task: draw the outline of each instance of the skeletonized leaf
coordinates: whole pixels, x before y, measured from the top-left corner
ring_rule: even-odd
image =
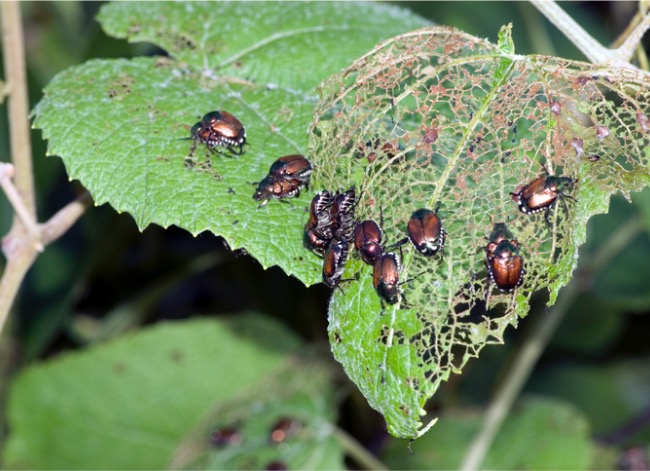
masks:
[[[408,219],[416,208],[441,206],[439,214],[448,235],[443,257],[424,258],[409,246],[404,248],[401,279],[416,278],[402,286],[406,299],[382,313],[379,297],[373,291],[372,268],[353,258],[343,278],[358,278],[336,292],[330,307],[329,330],[333,352],[374,408],[384,414],[392,434],[410,439],[425,431],[421,422],[424,403],[453,372],[459,372],[470,357],[476,356],[485,344],[502,343],[504,329],[526,315],[531,294],[548,289],[551,305],[577,265],[577,249],[583,242],[589,217],[606,211],[611,193],[620,192],[627,195],[649,183],[650,93],[648,75],[638,70],[606,68],[551,57],[515,55],[509,28],[503,28],[497,45],[450,28],[436,27],[411,32],[385,41],[341,73],[324,82],[310,141],[318,185],[330,188],[356,185],[362,195],[356,211],[361,219],[378,219],[382,208],[387,245],[404,237]],[[495,223],[504,222],[520,243],[525,272],[523,285],[510,295],[487,286],[486,241]],[[547,224],[544,211],[534,214],[521,213],[511,195],[519,186],[545,176],[547,171],[574,181],[563,189],[565,195],[549,207]]]

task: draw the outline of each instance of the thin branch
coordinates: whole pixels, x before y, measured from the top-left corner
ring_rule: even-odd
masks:
[[[592,63],[601,64],[607,63],[616,58],[615,53],[602,45],[597,41],[572,18],[560,7],[554,1],[542,0],[530,0],[530,2],[574,44]]]
[[[349,455],[362,469],[374,471],[382,471],[388,469],[386,465],[379,460],[356,440],[340,428],[333,425],[332,434],[342,447]]]
[[[8,260],[0,281],[0,334],[2,332],[15,298],[25,275],[35,260],[39,251],[46,245],[57,239],[78,219],[90,202],[89,194],[85,193],[76,201],[68,205],[43,225],[37,225],[28,110],[29,106],[27,92],[22,22],[19,2],[13,1],[0,2],[0,12],[2,16],[2,44],[7,84],[3,89],[8,91],[8,116],[11,145],[11,154],[13,165],[3,164],[0,168],[0,183],[14,209],[15,215],[10,231],[2,240],[2,251]]]
[[[7,264],[0,280],[0,333],[1,333],[8,317],[9,312],[24,277],[39,253],[34,248],[33,239],[22,224],[14,225],[10,232],[2,240],[2,250],[7,259]],[[89,193],[85,191],[79,197],[60,210],[45,223],[37,226],[38,238],[46,246],[55,241],[72,226],[92,203]]]
[[[51,217],[48,221],[40,225],[42,239],[45,245],[49,245],[63,235],[84,213],[93,203],[91,196],[85,189],[84,192],[73,201],[68,204]]]
[[[19,2],[13,0],[0,2],[0,12],[2,16],[2,36],[4,61],[7,84],[9,88],[8,99],[9,126],[12,161],[15,167],[15,175],[14,182],[28,212],[32,216],[32,220],[36,220],[36,214],[29,118],[29,105],[27,88],[23,33]]]
[[[635,52],[637,47],[640,43],[643,36],[650,27],[650,14],[646,14],[626,38],[622,45],[613,51],[616,55],[618,60],[626,62],[630,62]]]
[[[43,252],[43,245],[41,239],[41,232],[38,227],[36,222],[25,205],[24,202],[13,183],[12,178],[14,174],[14,165],[0,162],[0,186],[4,191],[13,208],[15,213],[18,217],[33,241],[35,249],[39,252]]]
[[[532,372],[538,360],[575,298],[585,287],[589,286],[594,274],[600,271],[644,230],[640,218],[636,217],[619,227],[591,259],[590,263],[577,274],[572,282],[564,289],[555,306],[540,318],[515,357],[515,364],[508,370],[507,375],[495,395],[486,412],[483,426],[468,449],[460,470],[479,470],[483,462],[513,404]]]

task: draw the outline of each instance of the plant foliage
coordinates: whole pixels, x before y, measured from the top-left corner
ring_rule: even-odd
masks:
[[[92,60],[62,72],[46,87],[44,97],[35,110],[35,124],[48,141],[48,154],[61,156],[71,179],[77,179],[91,192],[96,204],[109,203],[118,211],[130,213],[141,230],[153,223],[166,227],[176,225],[196,234],[206,230],[223,237],[233,249],[243,247],[265,267],[277,265],[309,285],[319,281],[320,267],[302,248],[300,234],[310,197],[305,193],[288,205],[273,201],[261,209],[252,198],[256,183],[263,179],[274,159],[287,154],[306,153],[308,128],[316,101],[315,85],[385,38],[427,24],[423,19],[393,6],[354,3],[192,2],[113,2],[102,7],[98,19],[109,34],[135,41],[148,41],[168,52],[169,56]],[[226,109],[246,126],[247,142],[244,155],[237,158],[225,152],[207,158],[205,146],[199,146],[191,157],[190,129],[206,112]],[[186,161],[195,163],[187,169]]]
[[[409,247],[403,250],[402,280],[415,278],[401,287],[407,300],[383,312],[378,297],[373,291],[371,268],[353,259],[343,277],[359,279],[334,293],[329,316],[329,333],[334,354],[373,406],[385,416],[392,434],[412,439],[427,429],[420,422],[425,402],[453,372],[459,372],[470,357],[477,356],[483,345],[502,342],[504,329],[526,315],[531,294],[548,289],[552,305],[561,287],[567,284],[576,265],[578,249],[585,240],[586,223],[592,215],[606,212],[611,193],[621,192],[625,197],[649,183],[650,93],[648,75],[636,69],[606,68],[552,57],[515,55],[509,27],[502,28],[497,45],[448,27],[432,27],[404,34],[383,42],[339,74],[324,82],[309,145],[319,186],[332,189],[356,185],[361,196],[357,209],[360,219],[379,219],[382,210],[387,244],[404,238],[409,217],[416,208],[440,206],[441,221],[448,234],[443,257],[424,258]],[[485,245],[494,223],[504,222],[521,245],[525,272],[523,285],[513,293],[500,293],[487,284]],[[572,178],[565,197],[549,208],[547,224],[543,213],[523,214],[510,196],[520,186],[548,174]]]

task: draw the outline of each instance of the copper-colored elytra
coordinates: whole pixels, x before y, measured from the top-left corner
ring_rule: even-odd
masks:
[[[523,265],[523,259],[519,254],[519,246],[517,240],[503,240],[497,244],[492,242],[487,245],[487,257],[488,269],[490,277],[500,291],[511,292],[522,284],[524,272]]]
[[[302,155],[298,154],[289,155],[278,158],[270,167],[269,174],[281,178],[292,178],[307,182],[313,170],[311,163]]]
[[[414,211],[407,225],[407,230],[409,238],[415,249],[424,256],[433,256],[439,251],[444,249],[445,236],[446,234],[442,226],[441,220],[434,211],[422,208]]]
[[[333,288],[338,286],[344,271],[349,251],[349,244],[347,241],[337,240],[330,243],[325,253],[322,274],[323,282],[329,287]]]
[[[300,189],[303,187],[304,183],[298,180],[289,180],[279,179],[269,175],[267,175],[259,184],[253,196],[254,200],[262,201],[260,207],[265,205],[271,199],[281,199],[299,195]]]
[[[383,254],[383,249],[381,245],[382,239],[382,232],[380,226],[374,221],[368,219],[357,224],[354,231],[354,241],[355,247],[363,261],[368,264],[373,265],[378,258]]]
[[[215,112],[215,115],[210,118],[208,123],[209,127],[212,131],[232,140],[237,144],[242,143],[245,139],[245,129],[242,123],[235,117],[231,114],[225,111]]]
[[[377,259],[373,267],[373,285],[381,299],[389,304],[393,304],[397,303],[399,296],[398,286],[399,284],[399,277],[401,269],[399,261],[395,253],[390,252],[384,254]]]
[[[525,185],[520,185],[515,191],[511,193],[511,197],[518,205],[521,212],[528,214],[533,214],[543,210],[548,210],[555,202],[559,198],[567,197],[571,199],[570,195],[565,195],[562,191],[561,186],[573,183],[572,179],[568,177],[558,177],[549,175],[538,178]]]

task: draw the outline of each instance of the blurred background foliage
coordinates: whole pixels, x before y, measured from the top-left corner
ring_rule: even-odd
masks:
[[[203,316],[235,315],[248,311],[258,311],[284,324],[307,344],[325,347],[329,289],[319,285],[307,288],[275,267],[265,271],[248,255],[230,252],[221,239],[205,232],[194,238],[182,229],[151,227],[140,233],[131,217],[105,206],[93,208],[65,235],[42,254],[29,273],[13,311],[3,343],[10,338],[18,353],[11,358],[14,373],[34,362],[123,334],[126,330],[166,320]],[[526,395],[560,401],[586,418],[589,434],[600,449],[589,458],[595,469],[618,467],[629,470],[630,452],[650,448],[650,241],[650,190],[635,194],[631,205],[619,196],[612,199],[609,214],[597,216],[589,223],[587,244],[579,251],[581,268],[607,243],[612,232],[634,218],[642,219],[645,229],[605,268],[581,281],[581,294],[560,327],[526,387]],[[147,44],[131,44],[106,36],[94,18],[101,4],[93,2],[30,2],[22,3],[31,108],[41,99],[43,87],[60,71],[94,57],[127,57],[161,53]],[[526,2],[399,2],[399,7],[408,8],[438,24],[452,25],[474,35],[494,40],[501,25],[512,22],[516,51],[521,54],[538,53],[583,60],[580,52]],[[443,417],[432,433],[430,445],[414,445],[416,460],[425,458],[418,450],[436,446],[432,434],[445,435],[445,417],[485,406],[510,363],[531,321],[546,314],[543,295],[517,330],[509,332],[505,346],[485,347],[480,358],[470,362],[463,374],[446,382],[429,407]],[[390,440],[383,422],[339,370],[336,383],[345,391],[339,410],[338,424],[393,467],[451,466],[446,460],[410,461],[405,442]],[[77,183],[69,182],[60,159],[45,157],[46,146],[37,130],[32,134],[39,220],[45,220],[81,191]],[[562,6],[602,44],[611,44],[636,12],[637,2],[562,2]],[[0,161],[9,161],[6,102],[0,113]],[[0,196],[0,235],[8,233],[12,213],[5,198]],[[458,434],[465,445],[472,435],[471,419],[465,418],[465,433]],[[544,468],[543,460],[532,466]]]

